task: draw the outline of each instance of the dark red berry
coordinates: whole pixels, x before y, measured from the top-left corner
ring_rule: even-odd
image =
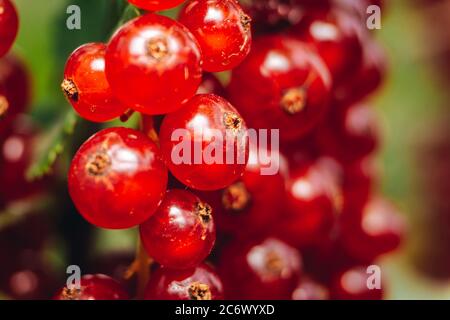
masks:
[[[297,287],[294,291],[292,295],[292,300],[329,300],[329,292],[328,288],[321,284],[311,279],[303,278],[300,282]]]
[[[378,125],[375,111],[370,106],[363,104],[357,104],[345,108],[341,107],[334,107],[327,117],[323,125],[319,127],[316,133],[316,141],[319,148],[323,154],[331,156],[345,163],[350,163],[371,154],[376,148],[378,144]]]
[[[233,70],[231,82],[228,89],[230,100],[248,122],[250,127],[260,129],[280,129],[280,137],[284,140],[298,139],[314,127],[323,117],[327,109],[331,84],[330,77],[326,67],[316,53],[302,42],[288,36],[266,36],[255,39],[250,55],[237,68]]]
[[[183,2],[185,0],[128,0],[130,3],[142,9],[144,9],[150,11],[160,11],[176,7],[177,6]]]
[[[298,281],[301,271],[301,258],[297,250],[289,246],[283,242],[275,238],[267,238],[261,241],[247,241],[237,240],[225,248],[220,258],[219,270],[225,287],[226,298],[235,300],[242,299],[290,299]]]
[[[134,110],[147,114],[165,114],[180,108],[182,103],[194,95],[201,81],[201,55],[197,42],[187,28],[175,21],[167,17],[153,14],[146,14],[131,21],[122,26],[113,36],[107,48],[106,57],[106,75],[114,93],[121,102]]]
[[[279,216],[279,225],[277,229],[277,234],[283,239],[289,243],[297,247],[301,247],[315,243],[328,236],[331,231],[338,213],[342,204],[342,196],[340,187],[333,177],[321,165],[319,161],[302,164],[292,170],[287,182],[287,199],[285,212]]]
[[[210,253],[213,247],[215,240],[215,228],[212,210],[210,206],[195,195],[188,191],[175,189],[168,191],[162,201],[154,215],[148,220],[140,225],[140,235],[145,248],[149,255],[159,263],[165,267],[176,269],[186,269],[194,267],[200,264]]]
[[[379,256],[390,252],[398,248],[405,234],[405,223],[404,219],[393,205],[387,201],[381,198],[374,197],[367,202],[363,207],[358,210],[348,210],[344,212],[341,218],[341,237],[344,248],[350,256],[359,261],[369,263]]]
[[[203,62],[203,69],[211,72],[215,72],[233,69],[237,65],[247,56],[250,50],[251,42],[250,16],[246,15],[237,1],[233,0],[190,0],[181,11],[179,21],[187,27],[197,39],[202,50]]]
[[[236,235],[243,235],[258,234],[272,227],[279,217],[284,208],[285,200],[285,190],[284,179],[281,173],[280,164],[280,156],[278,152],[274,151],[270,151],[252,146],[250,150],[248,163],[242,178],[224,189],[216,191],[197,193],[212,206],[215,220],[216,219],[219,230],[228,233]]]
[[[152,274],[146,289],[145,298],[147,300],[223,300],[223,289],[221,280],[214,270],[206,264],[202,264],[194,269],[184,270],[176,270],[160,267]]]
[[[17,12],[13,4],[10,0],[0,0],[0,57],[6,54],[10,49],[16,37],[18,31],[19,23]]]
[[[383,297],[383,285],[379,289],[377,288],[369,289],[368,282],[371,273],[367,273],[367,266],[357,266],[345,270],[335,275],[330,288],[330,294],[332,299],[339,300],[381,300]]]
[[[66,64],[64,75],[64,79],[60,85],[66,97],[78,113],[84,118],[91,121],[100,122],[111,120],[120,116],[127,110],[127,107],[121,103],[114,97],[105,75],[105,59],[106,45],[99,43],[90,43],[77,48],[70,56]]]
[[[30,100],[31,94],[31,86],[29,74],[23,61],[14,55],[8,55],[0,59],[0,88],[3,87],[3,94],[0,93],[7,100],[8,104],[0,97],[0,115],[2,123],[10,122],[15,115],[24,112]],[[0,127],[0,133],[2,130]]]
[[[66,286],[63,288],[55,295],[54,300],[128,300],[129,297],[126,291],[119,282],[105,275],[99,274],[93,275],[86,275],[81,278],[80,284],[80,288],[70,288]]]
[[[323,11],[314,11],[304,16],[299,23],[294,28],[292,33],[300,39],[313,45],[317,48],[319,54],[329,69],[335,86],[351,75],[360,67],[362,59],[362,43],[364,36],[364,27],[360,20],[345,12],[340,10],[325,10]]]
[[[178,111],[168,114],[163,120],[160,131],[161,150],[172,174],[184,184],[191,188],[201,190],[216,190],[229,185],[242,176],[247,162],[248,154],[248,144],[246,124],[240,115],[232,105],[223,98],[212,94],[195,95]]]
[[[86,220],[99,227],[117,229],[132,227],[145,221],[154,213],[162,198],[166,189],[167,179],[167,172],[157,147],[151,140],[142,133],[133,129],[121,128],[110,128],[100,131],[94,135],[82,145],[72,160],[68,178],[69,184],[69,192],[77,208]]]

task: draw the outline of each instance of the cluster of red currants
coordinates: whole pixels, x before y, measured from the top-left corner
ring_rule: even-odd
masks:
[[[159,265],[147,284],[145,299],[355,299],[382,299],[382,288],[369,289],[367,267],[380,256],[397,248],[404,233],[403,221],[391,204],[374,193],[372,158],[378,139],[373,111],[362,101],[380,85],[385,71],[385,59],[381,50],[361,20],[370,1],[358,1],[361,5],[349,5],[350,1],[288,1],[288,17],[296,14],[281,27],[258,17],[269,15],[264,0],[250,1],[244,9],[234,0],[190,0],[182,8],[178,21],[148,12],[122,25],[107,43],[89,43],[75,50],[67,61],[62,88],[69,101],[82,118],[97,122],[109,121],[133,110],[142,114],[141,130],[118,127],[105,129],[95,134],[81,146],[72,161],[68,177],[69,193],[80,214],[91,223],[102,228],[121,229],[139,226],[141,240],[147,252]],[[57,299],[122,299],[128,295],[112,278],[91,274],[82,279],[81,288],[62,288]],[[206,152],[218,142],[215,134],[197,135],[198,130],[233,136],[233,143],[219,139],[219,151],[233,154],[234,161],[223,163],[194,162],[180,163],[174,158],[179,142],[172,139],[179,129],[189,134],[182,137],[183,143]],[[279,162],[280,170],[271,176],[262,174],[261,146],[249,145],[246,126],[257,129],[280,129],[281,151],[265,150],[273,161]],[[129,0],[134,5],[147,11],[159,11],[178,6],[182,1]],[[224,88],[213,72],[229,71],[231,79]],[[251,16],[256,17],[252,41]],[[238,154],[244,154],[245,161],[237,161]],[[216,272],[205,258],[219,267]],[[283,19],[283,10],[277,10],[278,18]]]

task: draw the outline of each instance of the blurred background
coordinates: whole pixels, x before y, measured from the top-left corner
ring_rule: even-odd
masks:
[[[65,283],[65,269],[70,264],[80,265],[83,273],[98,272],[113,274],[122,272],[133,259],[137,230],[107,231],[92,227],[76,213],[67,192],[65,177],[72,154],[80,143],[101,127],[82,121],[77,121],[75,134],[71,135],[76,119],[60,90],[60,84],[66,59],[77,46],[91,41],[106,41],[122,16],[123,8],[119,1],[101,0],[51,0],[41,1],[15,0],[21,23],[18,37],[12,52],[26,67],[32,86],[27,114],[21,118],[19,132],[27,158],[12,167],[0,166],[0,298],[46,298]],[[450,203],[448,199],[450,188],[450,114],[449,110],[450,74],[450,0],[393,0],[387,1],[382,13],[382,28],[373,32],[386,50],[390,66],[384,86],[371,99],[379,115],[382,129],[382,143],[376,157],[379,165],[382,192],[396,203],[404,214],[410,226],[407,238],[401,250],[382,259],[381,264],[389,279],[387,299],[450,299]],[[79,4],[82,15],[82,30],[68,30],[66,26],[68,4]],[[57,157],[50,176],[39,178],[47,170],[46,166]],[[0,135],[7,135],[3,125],[0,121]],[[132,127],[137,119],[132,119],[125,124]],[[23,181],[27,179],[36,179],[31,185]]]

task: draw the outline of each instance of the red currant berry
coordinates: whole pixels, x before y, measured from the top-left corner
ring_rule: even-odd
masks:
[[[147,114],[163,114],[171,112],[181,107],[182,102],[194,95],[201,81],[201,55],[197,42],[189,30],[177,22],[167,17],[153,14],[147,14],[131,21],[122,26],[113,36],[108,46],[106,54],[106,75],[114,93],[121,102],[135,110]]]
[[[229,299],[271,299],[290,299],[297,282],[298,282],[301,270],[301,258],[297,250],[289,246],[283,242],[275,238],[267,238],[262,241],[252,241],[248,242],[236,241],[225,248],[220,258],[219,268],[225,288],[226,296]]]
[[[205,264],[202,264],[194,269],[186,270],[176,270],[160,267],[153,273],[147,286],[145,296],[146,300],[223,300],[223,292],[222,283],[219,277],[211,267]]]
[[[380,87],[384,79],[388,64],[386,56],[380,45],[375,40],[368,40],[364,42],[363,53],[363,59],[361,67],[357,71],[357,72],[346,81],[335,88],[335,98],[339,103],[341,105],[347,106],[357,103]]]
[[[160,264],[166,267],[176,269],[186,269],[194,267],[200,264],[210,253],[213,247],[215,240],[215,227],[211,207],[189,191],[181,190],[169,190],[166,194],[154,215],[148,220],[140,225],[140,233],[142,241],[149,255],[153,258]]]
[[[404,236],[405,232],[405,223],[403,218],[392,204],[387,201],[380,198],[373,198],[357,211],[345,211],[341,217],[342,233],[341,237],[344,247],[350,256],[362,262],[370,263],[376,258],[383,254],[389,253],[399,247]]]
[[[340,10],[325,10],[323,11],[314,11],[309,14],[304,16],[298,24],[293,29],[292,33],[301,40],[312,44],[316,47],[323,60],[328,67],[333,78],[334,85],[338,84],[351,75],[360,67],[362,59],[362,49],[363,29],[360,20],[345,12]]]
[[[383,287],[377,288],[369,289],[368,284],[368,277],[372,275],[367,272],[367,266],[357,266],[345,270],[335,275],[332,281],[330,292],[331,298],[335,300],[381,300],[383,297]]]
[[[68,288],[67,286],[63,288],[55,295],[54,300],[128,300],[129,297],[126,291],[120,283],[106,275],[98,274],[93,275],[86,275],[81,278],[80,284],[80,288]]]
[[[79,114],[84,118],[91,121],[100,122],[111,120],[121,115],[127,110],[126,106],[122,104],[114,97],[105,75],[105,59],[106,45],[99,43],[90,43],[77,48],[70,56],[66,64],[63,81],[61,87],[68,100]]]
[[[187,27],[198,40],[202,53],[204,70],[212,72],[216,72],[233,69],[236,66],[248,55],[251,45],[251,38],[250,17],[246,15],[237,1],[233,0],[190,0],[181,11],[179,21]]]
[[[305,278],[300,281],[300,283],[294,291],[292,295],[292,300],[329,300],[329,292],[328,288],[317,282],[311,279]]]
[[[36,130],[34,130],[33,125],[26,116],[21,116],[12,120],[14,120],[10,127],[5,129],[5,135],[0,141],[0,175],[1,179],[0,188],[0,202],[8,202],[29,196],[34,195],[39,192],[43,191],[44,181],[28,182],[26,178],[26,170],[31,165],[33,158],[32,158],[36,145]]]
[[[185,0],[128,0],[128,2],[142,9],[150,11],[160,11],[176,7],[177,6],[183,2]]]
[[[378,144],[378,130],[375,112],[369,105],[357,104],[346,108],[338,107],[334,107],[327,117],[323,126],[318,129],[316,135],[316,141],[319,148],[323,154],[329,155],[345,163],[350,163],[371,154],[376,148]]]
[[[204,73],[202,79],[202,81],[197,91],[197,94],[215,94],[223,97],[227,95],[226,94],[225,88],[215,75],[211,73]]]
[[[330,77],[326,67],[318,56],[303,43],[291,37],[281,36],[268,36],[257,38],[248,57],[237,68],[233,70],[231,82],[228,89],[231,101],[254,129],[280,129],[280,137],[284,140],[298,139],[310,130],[321,120],[327,109],[331,84]]]
[[[287,207],[284,216],[279,218],[280,223],[276,233],[283,239],[289,243],[298,247],[302,247],[313,244],[328,236],[334,224],[336,216],[342,204],[342,196],[340,187],[337,182],[321,167],[319,162],[313,162],[300,165],[292,171],[287,182]]]
[[[206,200],[211,205],[219,230],[228,233],[236,235],[243,235],[258,234],[272,227],[284,207],[285,193],[284,178],[281,173],[280,166],[280,156],[277,152],[260,149],[252,146],[249,153],[249,159],[244,174],[241,179],[222,190],[198,193],[201,198]],[[269,169],[274,171],[267,172]]]
[[[157,147],[152,141],[141,132],[125,128],[109,128],[96,133],[82,145],[72,160],[68,178],[69,184],[69,192],[77,208],[84,218],[94,225],[105,228],[117,229],[133,227],[147,220],[155,211],[163,197],[167,183],[167,172]]]
[[[22,60],[12,55],[8,55],[0,59],[0,87],[4,88],[3,96],[8,102],[8,106],[0,106],[0,117],[2,117],[2,122],[5,123],[5,116],[11,119],[18,114],[24,112],[30,100],[31,90],[30,78],[27,70]]]
[[[161,150],[172,174],[184,184],[191,188],[201,190],[216,190],[229,185],[242,176],[247,162],[248,154],[248,142],[245,122],[233,106],[223,98],[212,94],[195,95],[179,110],[166,116],[161,124],[160,135]]]
[[[17,12],[13,4],[10,0],[0,0],[0,57],[6,54],[10,49],[16,37],[18,31],[19,23]]]

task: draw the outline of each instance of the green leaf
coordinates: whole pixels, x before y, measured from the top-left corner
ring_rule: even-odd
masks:
[[[71,107],[68,112],[62,117],[49,129],[39,138],[40,144],[36,147],[34,160],[26,173],[26,178],[30,181],[40,178],[50,173],[55,162],[62,153],[74,132],[76,125],[78,121],[78,117]]]

